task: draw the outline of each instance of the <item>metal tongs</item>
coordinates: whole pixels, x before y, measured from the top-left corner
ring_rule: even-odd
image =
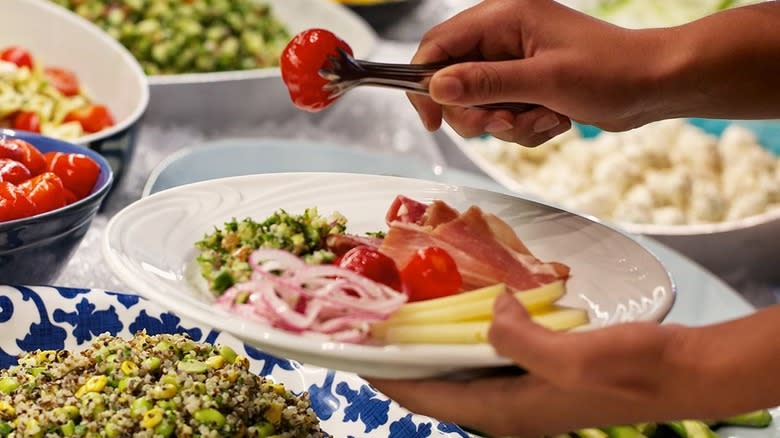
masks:
[[[330,98],[337,98],[356,86],[375,86],[401,89],[408,92],[429,95],[428,83],[431,76],[437,71],[449,65],[445,63],[427,64],[403,64],[381,63],[355,59],[345,50],[338,48],[339,57],[329,56],[327,64],[320,69],[319,75],[330,82],[322,88],[326,91],[330,91]],[[507,102],[476,105],[475,107],[490,110],[506,110],[516,113],[528,111],[539,106],[534,104]]]

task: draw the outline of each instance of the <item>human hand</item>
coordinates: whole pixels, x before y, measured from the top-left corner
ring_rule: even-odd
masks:
[[[485,378],[468,381],[367,379],[379,390],[413,412],[464,425],[495,435],[540,436],[566,432],[582,428],[686,417],[688,404],[695,405],[696,382],[677,361],[668,357],[669,352],[679,352],[675,347],[682,339],[683,327],[650,323],[631,323],[588,332],[560,333],[550,331],[532,322],[519,302],[509,293],[497,298],[493,324],[489,332],[489,340],[500,355],[510,358],[529,373],[521,376]]]
[[[438,129],[443,117],[461,136],[470,137],[487,132],[500,139],[534,147],[570,128],[570,119],[610,130],[626,130],[663,117],[662,92],[654,83],[654,79],[666,64],[659,40],[664,35],[650,30],[639,31],[620,28],[587,16],[550,0],[486,0],[430,30],[423,38],[412,63],[425,63],[457,60],[462,62],[438,71],[429,81],[430,96],[408,95],[425,125],[430,130]],[[497,102],[527,102],[543,106],[525,113],[513,114],[507,111],[488,111],[465,106]]]

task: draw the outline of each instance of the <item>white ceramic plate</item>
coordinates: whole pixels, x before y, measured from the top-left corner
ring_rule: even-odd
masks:
[[[428,181],[384,176],[332,173],[278,173],[211,180],[167,190],[138,201],[114,216],[106,228],[102,250],[109,267],[123,281],[139,293],[174,311],[233,334],[274,354],[325,367],[384,377],[423,377],[466,368],[507,365],[509,361],[496,355],[489,345],[399,345],[375,346],[334,343],[296,335],[237,317],[227,311],[215,308],[196,267],[194,242],[233,217],[263,218],[281,207],[294,213],[315,205],[325,214],[337,210],[349,219],[349,230],[359,233],[385,228],[384,215],[393,198],[400,193],[422,201],[441,199],[462,210],[474,204],[498,215],[512,225],[527,245],[540,259],[560,261],[569,265],[573,271],[562,305],[588,308],[593,328],[630,320],[662,320],[674,302],[674,288],[662,264],[634,240],[605,226],[554,208],[501,194]]]
[[[372,389],[365,381],[354,375],[305,365],[275,357],[244,344],[228,334],[217,332],[207,325],[203,325],[162,310],[154,304],[136,295],[91,289],[40,286],[32,287],[0,286],[0,329],[4,335],[0,339],[0,368],[4,368],[16,362],[17,353],[39,349],[63,349],[80,350],[86,348],[94,337],[105,332],[125,337],[144,329],[150,334],[167,333],[188,333],[195,341],[229,345],[249,359],[251,371],[271,378],[297,393],[308,391],[312,407],[320,420],[323,430],[337,438],[347,437],[386,438],[431,437],[468,438],[467,434],[455,425],[412,414]]]

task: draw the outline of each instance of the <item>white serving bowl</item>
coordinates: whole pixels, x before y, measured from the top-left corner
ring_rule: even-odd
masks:
[[[202,129],[219,129],[229,125],[244,126],[270,119],[283,120],[298,110],[292,104],[286,87],[281,79],[281,73],[278,67],[220,72],[149,76],[152,97],[147,117],[154,122],[195,124]],[[271,13],[285,24],[290,34],[294,35],[309,28],[324,28],[330,30],[350,44],[357,58],[368,57],[377,42],[377,36],[370,26],[352,11],[330,0],[260,0],[271,6]]]
[[[633,234],[643,235],[653,238],[678,251],[730,282],[741,282],[749,280],[780,282],[780,272],[777,268],[780,255],[780,244],[777,239],[780,234],[780,209],[776,208],[760,214],[740,219],[704,224],[666,225],[619,222],[600,219]],[[470,163],[512,192],[551,203],[543,195],[531,193],[507,171],[478,152],[473,140],[463,139],[446,124],[441,132],[453,142]],[[719,135],[728,124],[736,123],[753,131],[762,145],[777,155],[780,151],[780,121],[739,121],[692,119],[692,123],[712,135]],[[586,131],[594,130],[590,127],[584,127]],[[594,134],[586,132],[586,136]]]
[[[79,138],[72,143],[87,146],[103,155],[110,163],[115,176],[115,186],[131,158],[143,114],[149,103],[149,87],[140,65],[124,47],[88,21],[46,0],[15,0],[3,2],[0,15],[3,23],[0,29],[0,47],[17,45],[28,49],[36,60],[44,65],[63,67],[74,72],[95,102],[106,105],[113,114],[116,124],[108,129]]]

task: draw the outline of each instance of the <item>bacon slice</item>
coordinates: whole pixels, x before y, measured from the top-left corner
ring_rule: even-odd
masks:
[[[475,205],[460,215],[444,202],[436,201],[426,208],[426,212],[417,216],[417,221],[411,222],[404,220],[393,221],[379,249],[394,260],[399,267],[403,267],[418,248],[429,246],[440,246],[453,257],[464,280],[463,289],[471,289],[503,282],[511,289],[522,290],[537,287],[569,276],[569,268],[563,264],[542,262],[532,255],[510,226],[495,215],[485,213]],[[397,215],[387,217],[403,217]]]

